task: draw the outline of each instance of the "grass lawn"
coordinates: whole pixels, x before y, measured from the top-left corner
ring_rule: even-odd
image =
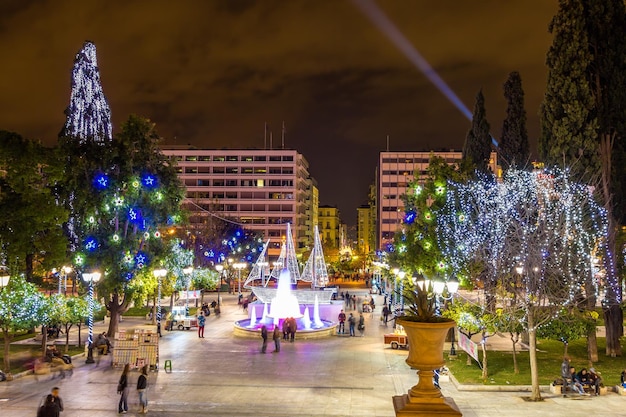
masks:
[[[32,368],[34,359],[37,357],[42,356],[42,349],[40,345],[22,345],[10,344],[10,357],[11,373],[15,374]],[[4,360],[4,339],[0,336],[0,367],[3,368]],[[84,352],[84,348],[70,345],[68,353],[70,356]],[[13,342],[25,339],[32,338],[33,334],[22,333],[15,336],[12,340]],[[63,353],[65,353],[65,344],[56,346]]]
[[[459,350],[458,360],[448,360],[446,364],[458,381],[465,384],[506,385],[531,385],[530,375],[529,356],[528,352],[522,352],[517,355],[520,374],[515,375],[513,371],[513,363],[512,352],[487,351],[488,378],[485,382],[481,377],[482,370],[473,359],[471,366],[466,365],[467,354]],[[541,385],[547,385],[560,376],[560,368],[563,358],[563,344],[557,341],[541,340],[538,343],[538,367],[540,371],[539,379]],[[626,366],[623,358],[612,358],[604,356],[605,346],[605,338],[598,338],[598,345],[599,361],[594,364],[596,371],[601,373],[605,386],[613,386],[619,384],[621,372]],[[569,343],[568,352],[572,366],[575,366],[577,371],[587,366],[586,341],[585,338]],[[479,356],[482,360],[482,351],[479,351]]]

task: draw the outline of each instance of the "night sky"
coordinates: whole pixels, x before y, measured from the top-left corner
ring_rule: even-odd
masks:
[[[368,184],[373,181],[378,152],[385,149],[388,134],[391,150],[428,150],[442,148],[461,149],[470,123],[349,0],[334,0],[112,1],[2,0],[0,8],[0,127],[53,145],[63,124],[70,93],[70,76],[74,57],[86,39],[96,43],[102,84],[112,110],[114,131],[132,112],[152,119],[168,144],[191,144],[200,147],[263,147],[264,121],[273,133],[275,146],[280,146],[281,124],[286,123],[286,147],[297,149],[309,160],[311,173],[319,182],[321,204],[338,205],[347,224],[355,223],[356,207],[365,202]],[[510,70],[522,73],[531,146],[534,150],[539,128],[537,115],[546,80],[545,55],[552,39],[546,28],[557,9],[556,0],[527,0],[515,2],[496,0],[467,1],[379,0],[377,4],[471,110],[479,88],[485,93],[488,118],[495,138],[499,137],[505,109],[502,87]]]

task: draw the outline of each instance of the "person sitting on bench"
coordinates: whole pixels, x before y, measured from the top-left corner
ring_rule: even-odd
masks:
[[[110,343],[107,337],[105,332],[104,332],[100,334],[99,334],[96,339],[94,344],[98,350],[98,353],[102,355],[107,355],[109,350],[110,350]]]

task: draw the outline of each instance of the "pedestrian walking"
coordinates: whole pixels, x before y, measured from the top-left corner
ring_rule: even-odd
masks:
[[[338,323],[339,321],[338,329],[338,333],[345,334],[345,325],[346,315],[343,308],[338,316]]]
[[[363,337],[364,335],[364,328],[365,330],[364,321],[364,317],[362,313],[360,313],[358,324],[358,329],[360,333],[360,336]]]
[[[352,309],[355,310],[356,310],[357,306],[356,308],[357,303],[357,299],[356,295],[352,295]]]
[[[355,318],[351,312],[348,320],[349,324],[349,328],[350,336],[355,336]]]
[[[383,308],[382,311],[382,321],[383,321],[385,326],[387,326],[388,318],[390,311],[386,304]]]
[[[147,376],[148,370],[148,366],[144,365],[141,370],[141,374],[138,379],[137,384],[137,390],[139,398],[139,402],[141,406],[141,413],[145,414],[148,410],[148,400],[147,395],[148,381]]]
[[[198,316],[198,337],[200,338],[204,338],[204,331],[206,318],[202,312],[200,312],[200,314]]]
[[[54,387],[51,389],[51,393],[46,396],[43,402],[39,407],[37,415],[39,417],[59,417],[62,410],[63,412],[63,402],[59,395],[59,387]]]
[[[130,368],[128,363],[124,367],[122,374],[118,383],[117,391],[120,395],[120,399],[118,405],[118,414],[124,414],[128,412],[128,407],[127,403],[129,390],[128,381],[128,376]]]
[[[263,341],[262,346],[261,352],[264,353],[266,353],[267,345],[268,333],[267,328],[264,324],[261,328],[261,336]]]
[[[277,324],[274,327],[273,334],[273,338],[275,345],[275,349],[272,353],[276,353],[280,352],[280,342],[281,336],[280,331]]]

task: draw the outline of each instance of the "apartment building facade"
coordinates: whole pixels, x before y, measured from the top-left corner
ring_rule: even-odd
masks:
[[[318,224],[322,242],[328,244],[330,247],[339,249],[341,246],[342,234],[343,232],[339,209],[336,207],[327,205],[319,206]]]
[[[418,175],[421,179],[426,176],[429,163],[432,156],[437,156],[443,158],[450,164],[458,164],[462,158],[462,151],[428,151],[416,152],[408,151],[380,152],[376,178],[377,184],[377,216],[376,220],[377,248],[383,250],[393,241],[394,234],[398,229],[404,218],[404,206],[403,197],[407,191],[407,185]],[[490,158],[489,165],[492,172],[497,173],[497,154],[492,152]]]
[[[304,156],[295,150],[284,149],[198,149],[191,147],[162,147],[163,154],[177,160],[177,173],[186,187],[186,198],[183,205],[191,213],[190,220],[191,227],[201,227],[211,215],[231,219],[241,224],[244,228],[258,232],[271,241],[270,250],[272,255],[276,255],[286,231],[286,224],[291,223],[296,249],[305,248],[312,244],[312,231],[310,230],[317,212],[318,191],[316,181],[309,175],[309,165]]]

